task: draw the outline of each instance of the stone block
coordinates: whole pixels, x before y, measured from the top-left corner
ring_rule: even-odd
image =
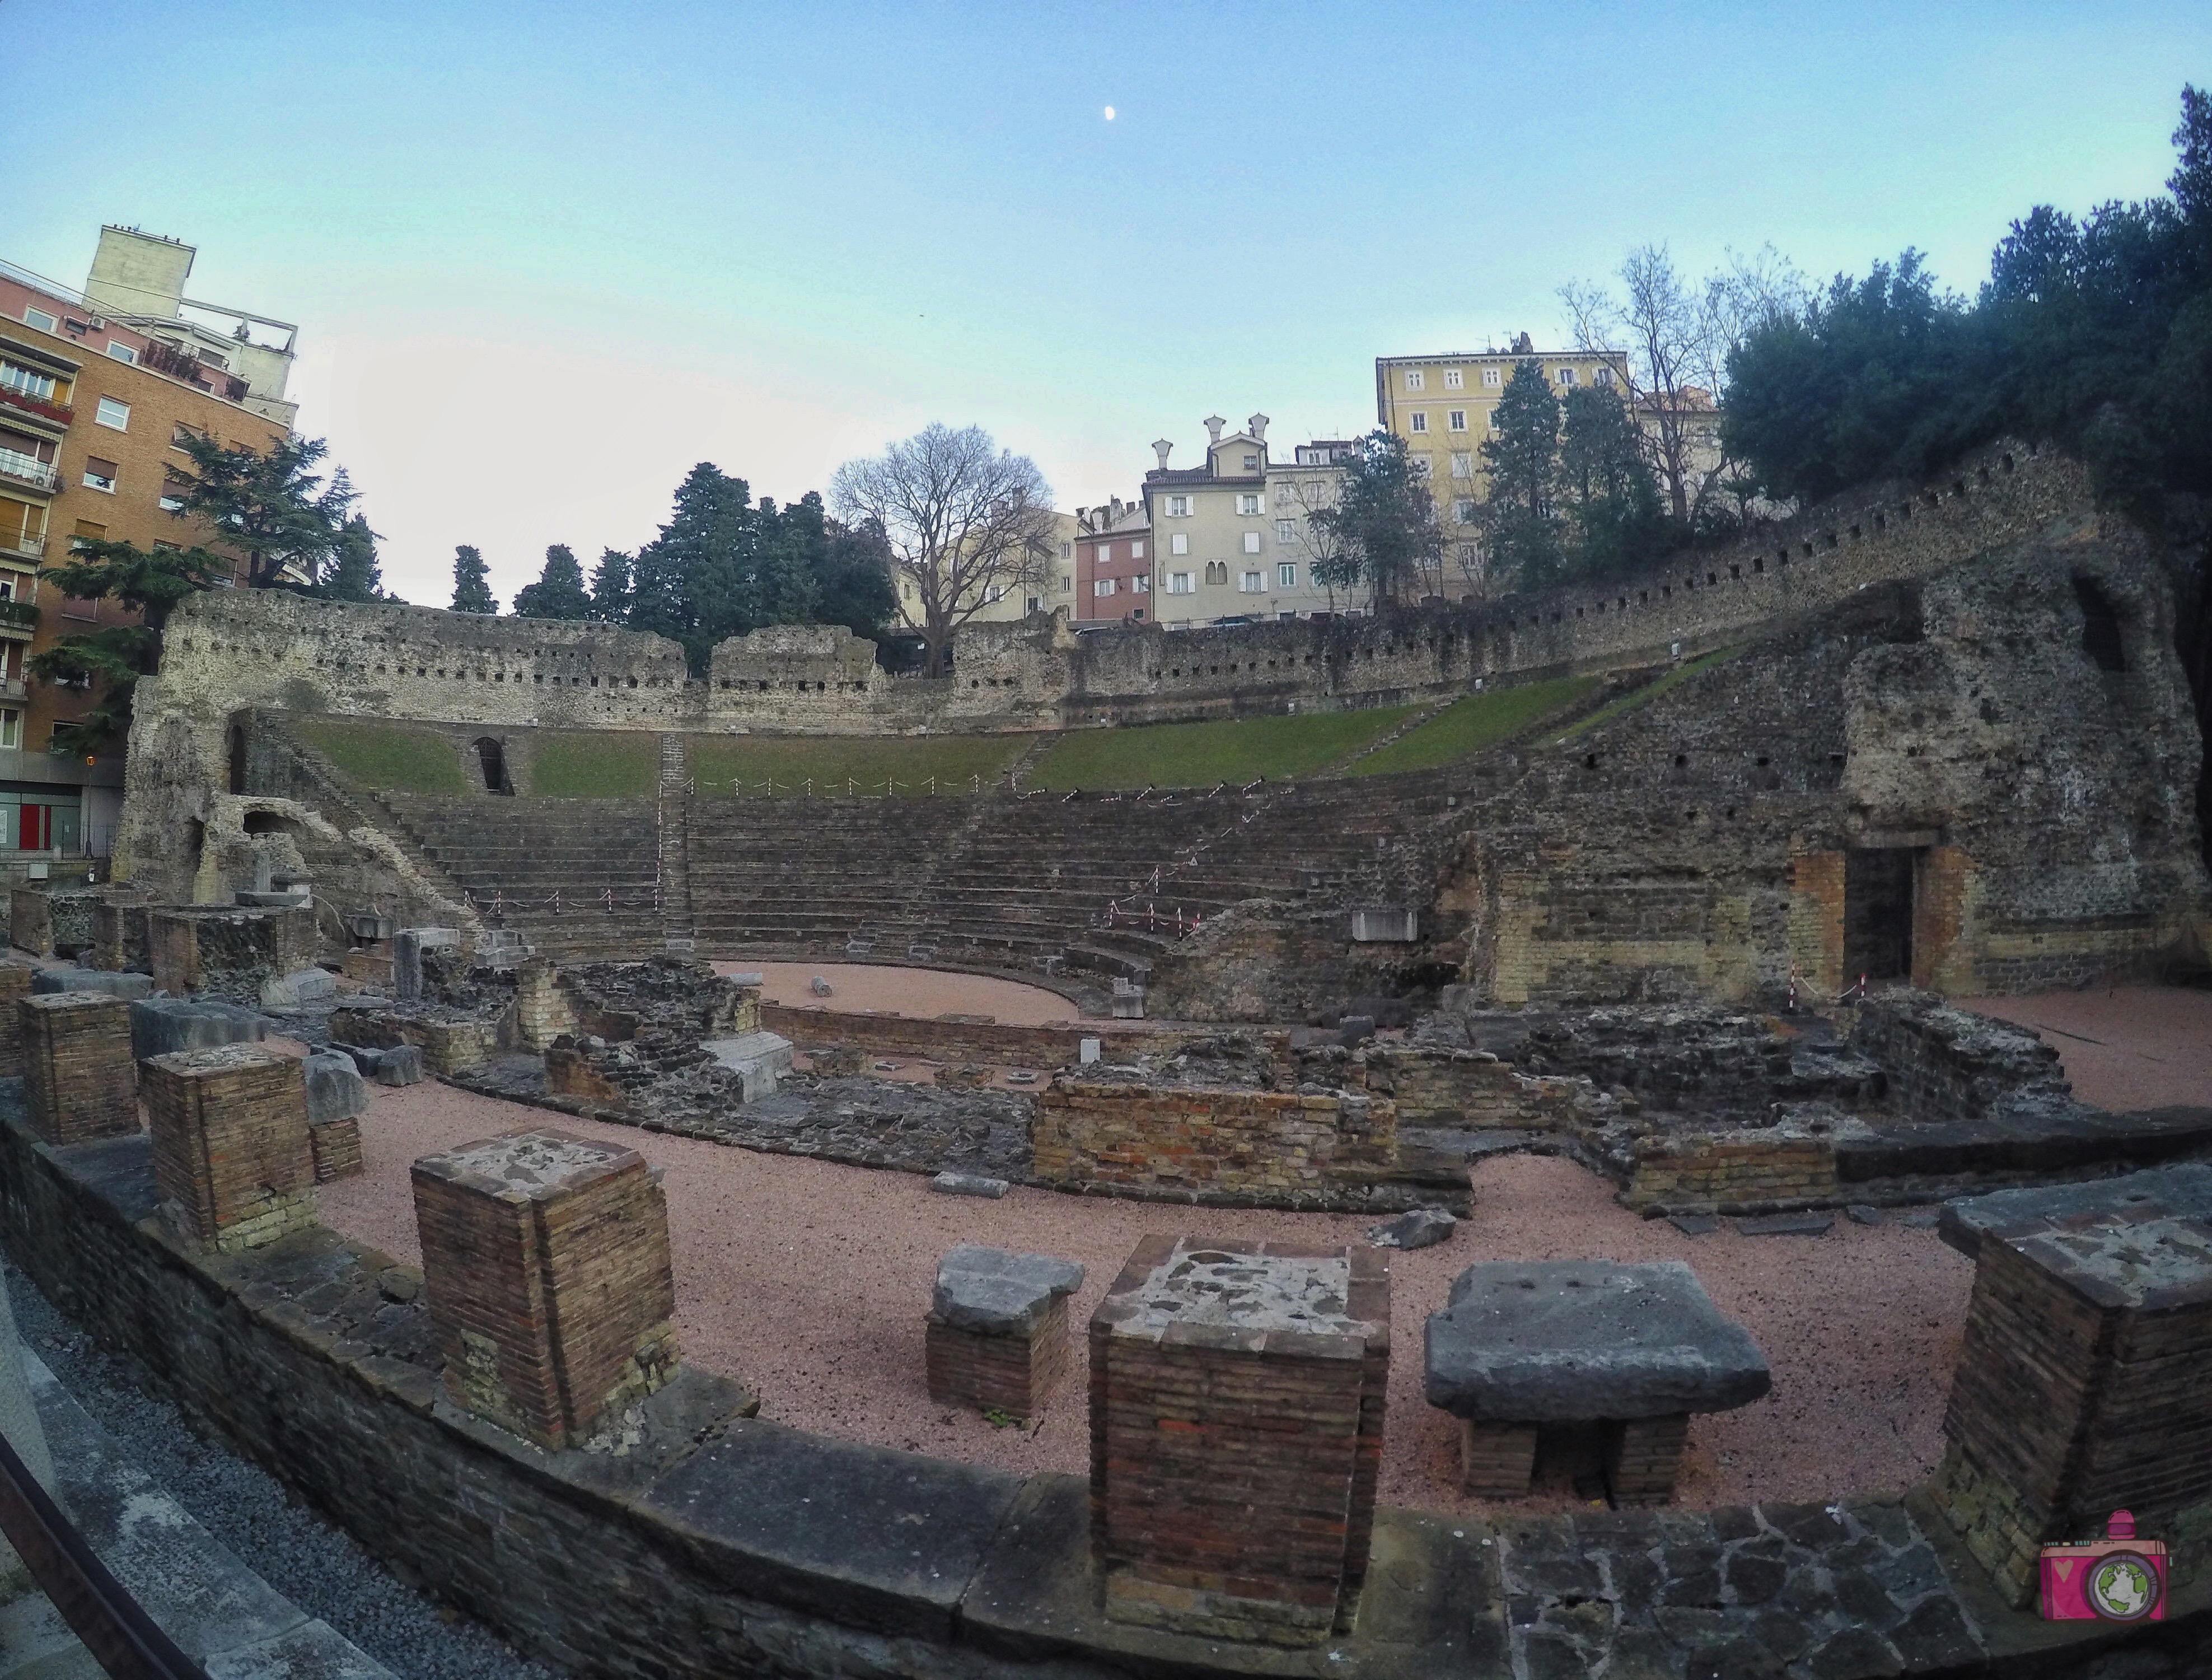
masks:
[[[153,977],[145,973],[80,968],[53,968],[35,971],[31,989],[35,993],[51,995],[64,992],[95,992],[131,1001],[148,998],[154,991]]]
[[[459,930],[449,928],[418,927],[398,929],[393,936],[393,995],[403,1002],[421,999],[423,990],[422,955],[427,949],[459,949]]]
[[[381,989],[389,989],[393,983],[394,967],[389,940],[379,946],[355,947],[347,951],[341,959],[341,974],[347,979],[362,985]]]
[[[315,1172],[300,1062],[255,1045],[240,1044],[173,1053],[148,1060],[143,1068],[157,1195],[177,1210],[184,1230],[201,1241],[228,1251],[261,1246],[315,1222]]]
[[[335,1179],[359,1175],[363,1170],[358,1118],[349,1116],[317,1120],[310,1117],[309,1129],[314,1179],[318,1184]]]
[[[1367,1233],[1370,1243],[1377,1247],[1417,1250],[1440,1244],[1451,1237],[1458,1222],[1455,1216],[1444,1208],[1428,1208],[1413,1209],[1393,1220],[1371,1227]]]
[[[1069,1349],[1066,1299],[1082,1282],[1083,1269],[1074,1263],[1048,1257],[964,1245],[950,1251],[941,1259],[925,1330],[927,1389],[933,1403],[997,1412],[1026,1422],[1037,1417],[1067,1368]]]
[[[283,1013],[295,1013],[335,998],[337,989],[337,977],[319,967],[309,967],[283,975],[272,975],[262,983],[258,999],[264,1008]]]
[[[129,1004],[131,1051],[137,1061],[179,1051],[236,1043],[258,1043],[266,1038],[270,1023],[255,1009],[216,1000],[161,996],[142,999]]]
[[[420,1047],[411,1044],[402,1044],[383,1050],[379,1056],[374,1075],[380,1084],[392,1087],[406,1086],[422,1081],[424,1077],[423,1056]]]
[[[30,995],[16,1005],[29,1123],[46,1142],[64,1145],[133,1133],[139,1129],[136,1073],[131,1053],[128,1007],[124,1000],[102,993],[64,993]]]
[[[175,995],[204,993],[242,1001],[258,1001],[264,980],[313,965],[318,939],[313,908],[191,905],[152,908],[148,912],[149,956],[155,989]]]
[[[111,971],[146,971],[149,965],[148,915],[152,898],[144,890],[122,885],[105,886],[93,907],[92,967]]]
[[[708,1039],[701,1045],[723,1066],[741,1075],[744,1099],[750,1102],[775,1095],[782,1076],[791,1070],[795,1050],[789,1039],[763,1029],[726,1038]]]
[[[930,1188],[938,1193],[992,1199],[1002,1199],[1012,1189],[1009,1181],[988,1176],[947,1171],[937,1173],[930,1179]]]
[[[21,1032],[18,1007],[21,1000],[32,995],[34,971],[26,965],[11,962],[0,962],[0,1078],[21,1077],[24,1072]]]
[[[1249,1247],[1153,1236],[1141,1243],[1091,1322],[1092,1549],[1110,1619],[1210,1638],[1298,1647],[1326,1642],[1366,1575],[1389,1367],[1388,1263],[1372,1250],[1269,1244]]]
[[[305,1087],[307,1115],[310,1124],[352,1117],[365,1112],[368,1104],[365,1083],[352,1057],[334,1051],[310,1054],[301,1063]]]
[[[672,1286],[665,1198],[656,1178],[637,1152],[542,1128],[509,1133],[416,1161],[411,1173],[428,1295],[450,1397],[467,1410],[553,1451],[585,1444],[605,1421],[664,1385],[676,1367]]]

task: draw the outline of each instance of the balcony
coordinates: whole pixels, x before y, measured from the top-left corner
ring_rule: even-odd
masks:
[[[27,698],[27,684],[26,679],[0,677],[0,701],[21,703]]]
[[[52,425],[66,428],[74,422],[73,407],[44,400],[6,386],[0,386],[0,410],[13,409]]]
[[[50,494],[59,489],[58,472],[54,467],[15,450],[0,448],[0,481],[12,485],[27,487]]]
[[[27,535],[11,539],[0,536],[0,561],[15,560],[38,563],[43,559],[46,545],[46,537]]]
[[[35,633],[40,621],[40,610],[34,603],[0,599],[0,636],[11,639],[27,638]]]

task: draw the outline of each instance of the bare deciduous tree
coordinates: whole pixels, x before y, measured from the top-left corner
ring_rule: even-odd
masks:
[[[1740,476],[1721,446],[1717,410],[1724,399],[1729,353],[1753,327],[1802,302],[1806,289],[1802,277],[1769,246],[1747,259],[1730,252],[1727,265],[1699,282],[1688,281],[1675,267],[1665,245],[1640,247],[1628,254],[1617,275],[1621,290],[1592,283],[1571,283],[1560,289],[1576,347],[1585,353],[1608,353],[1641,428],[1649,457],[1674,520],[1686,527],[1696,523],[1717,490],[1723,490]]]
[[[909,439],[891,444],[881,456],[846,462],[830,481],[830,507],[849,526],[874,521],[888,539],[893,572],[912,588],[915,617],[927,651],[926,674],[943,675],[954,632],[986,605],[1013,589],[1046,582],[1052,565],[1054,524],[1048,484],[1032,460],[998,448],[988,433],[975,426],[956,430],[935,423]]]

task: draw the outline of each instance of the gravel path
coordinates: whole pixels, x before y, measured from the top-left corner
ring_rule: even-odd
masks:
[[[125,1361],[101,1350],[52,1308],[18,1269],[0,1264],[22,1338],[53,1371],[80,1405],[115,1437],[123,1452],[275,1590],[310,1617],[320,1618],[397,1674],[415,1680],[553,1680],[556,1671],[518,1656],[489,1630],[439,1605],[398,1580],[338,1528],[295,1500],[262,1469],[193,1432],[174,1405],[149,1397]]]
[[[2119,986],[2027,996],[1957,1000],[1960,1007],[2030,1027],[2060,1055],[2076,1097],[2096,1106],[2123,1111],[2169,1105],[2212,1104],[2212,989]]]
[[[1048,989],[994,977],[942,971],[859,964],[729,961],[714,963],[719,973],[758,972],[763,977],[763,1001],[796,1007],[823,1006],[842,1011],[890,1011],[924,1019],[948,1013],[993,1015],[1000,1024],[1025,1026],[1078,1022],[1082,1013],[1075,1001]],[[811,977],[823,977],[834,988],[830,999],[817,999],[808,989]]]
[[[1231,1239],[1281,1235],[1356,1241],[1367,1221],[1344,1216],[1167,1208],[1018,1189],[999,1202],[938,1196],[918,1177],[735,1148],[559,1117],[434,1083],[398,1089],[375,1087],[362,1129],[366,1175],[323,1188],[325,1221],[400,1256],[418,1254],[406,1168],[416,1157],[502,1130],[548,1123],[630,1145],[667,1171],[681,1344],[686,1359],[744,1380],[763,1397],[764,1416],[836,1436],[1022,1470],[1087,1469],[1084,1357],[1035,1433],[1003,1430],[931,1404],[923,1382],[923,1321],[938,1254],[966,1241],[1079,1259],[1088,1270],[1073,1318],[1083,1324],[1139,1237],[1158,1229]],[[1394,1371],[1382,1496],[1401,1505],[1475,1511],[1455,1493],[1455,1426],[1421,1398],[1421,1327],[1460,1269],[1480,1258],[1687,1259],[1723,1310],[1743,1322],[1773,1367],[1776,1391],[1757,1404],[1692,1424],[1681,1499],[1693,1506],[1903,1489],[1932,1469],[1972,1270],[1929,1230],[1848,1223],[1820,1238],[1745,1238],[1729,1229],[1696,1239],[1619,1208],[1606,1183],[1566,1161],[1510,1156],[1477,1169],[1475,1215],[1448,1245],[1394,1258]]]

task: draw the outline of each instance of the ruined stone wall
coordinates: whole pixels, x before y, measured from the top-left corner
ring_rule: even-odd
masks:
[[[878,1012],[843,1012],[777,1004],[763,1004],[760,1012],[761,1025],[805,1048],[847,1044],[878,1055],[915,1055],[934,1058],[1053,1068],[1076,1063],[1084,1038],[1097,1038],[1103,1056],[1115,1059],[1173,1045],[1174,1035],[1150,1032],[1114,1031],[1097,1020],[1065,1026],[1031,1026],[907,1016]]]

